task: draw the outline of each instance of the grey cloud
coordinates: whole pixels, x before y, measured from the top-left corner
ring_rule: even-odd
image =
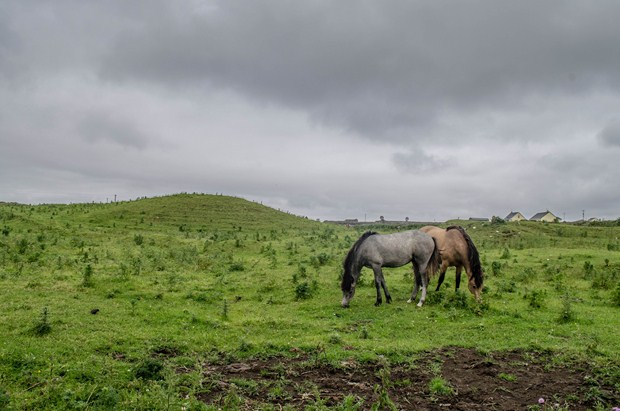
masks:
[[[144,149],[148,146],[149,137],[142,132],[133,124],[123,119],[114,117],[106,114],[92,114],[83,118],[77,127],[77,132],[84,141],[92,143],[108,142],[125,147],[137,149]]]
[[[212,11],[190,19],[181,19],[177,16],[151,21],[136,21],[137,29],[123,31],[105,57],[100,73],[105,78],[118,81],[147,80],[168,87],[190,87],[194,85],[230,89],[254,99],[306,110],[313,119],[350,130],[370,138],[403,140],[407,134],[398,130],[431,127],[445,107],[462,111],[519,107],[531,94],[577,95],[595,90],[620,88],[620,42],[620,27],[613,16],[620,14],[620,4],[610,1],[594,4],[575,1],[478,3],[444,2],[323,2],[256,1],[249,3],[232,0],[218,3]]]
[[[620,120],[616,119],[609,122],[597,135],[598,138],[601,144],[606,147],[620,147]]]
[[[428,155],[422,150],[416,149],[412,149],[407,153],[400,152],[393,155],[392,160],[398,171],[409,174],[423,173],[435,171],[436,172],[452,165],[449,159],[445,158],[437,158],[436,156]]]

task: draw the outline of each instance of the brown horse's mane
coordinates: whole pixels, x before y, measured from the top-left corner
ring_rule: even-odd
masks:
[[[367,231],[357,240],[351,248],[347,255],[343,264],[344,272],[341,285],[341,289],[344,293],[350,291],[354,280],[352,273],[352,270],[355,259],[355,256],[361,244],[369,237],[378,233],[375,232]]]
[[[467,244],[468,248],[468,257],[472,273],[473,274],[476,286],[478,288],[482,287],[483,281],[483,274],[480,261],[479,254],[471,238],[461,226],[450,226],[446,228],[446,232],[447,231],[455,229],[461,233]]]

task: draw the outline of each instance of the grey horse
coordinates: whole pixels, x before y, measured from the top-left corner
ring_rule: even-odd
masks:
[[[435,241],[429,234],[416,230],[383,235],[370,231],[365,233],[354,243],[345,259],[343,266],[344,272],[341,287],[343,293],[342,306],[347,308],[354,295],[357,282],[362,268],[367,267],[373,269],[377,296],[375,306],[382,305],[381,287],[384,291],[387,303],[392,301],[382,271],[382,267],[400,267],[412,261],[414,276],[414,287],[408,303],[414,301],[421,285],[422,293],[418,306],[422,306],[426,297],[429,274],[434,274],[439,268],[441,264],[441,257]]]

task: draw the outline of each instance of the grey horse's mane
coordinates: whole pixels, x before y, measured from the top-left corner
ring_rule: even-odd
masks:
[[[378,233],[375,232],[367,231],[357,240],[351,248],[345,259],[343,264],[344,272],[342,281],[341,285],[341,289],[344,293],[350,291],[354,280],[352,272],[353,265],[355,261],[355,257],[360,246],[367,238]]]

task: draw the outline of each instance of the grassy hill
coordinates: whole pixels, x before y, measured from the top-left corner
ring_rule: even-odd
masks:
[[[556,361],[587,357],[617,380],[620,351],[617,344],[620,303],[620,226],[596,227],[538,223],[502,224],[455,222],[465,226],[479,248],[486,277],[483,305],[475,305],[465,286],[456,294],[452,268],[441,291],[431,292],[423,309],[405,303],[412,288],[411,268],[386,269],[386,278],[394,299],[393,304],[375,307],[372,273],[366,270],[350,309],[341,309],[339,285],[343,258],[362,231],[310,221],[234,197],[184,194],[109,204],[39,205],[0,204],[0,406],[16,409],[119,409],[206,408],[200,399],[212,392],[218,381],[204,369],[208,363],[231,363],[249,358],[299,355],[338,366],[343,360],[412,362],[421,352],[446,347],[469,347],[484,352],[518,349],[556,352]],[[377,226],[378,232],[396,229]]]

